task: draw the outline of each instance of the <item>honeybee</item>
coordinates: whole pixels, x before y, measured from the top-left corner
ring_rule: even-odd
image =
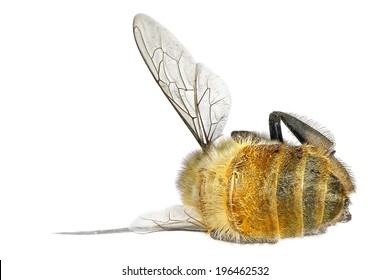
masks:
[[[230,93],[224,82],[204,65],[196,62],[182,44],[164,27],[147,15],[139,14],[134,17],[133,28],[134,36],[139,50],[147,66],[168,100],[177,112],[197,141],[201,149],[188,155],[178,176],[177,185],[183,205],[174,205],[162,211],[149,213],[140,216],[130,226],[121,229],[75,232],[71,234],[96,234],[129,231],[143,233],[174,230],[201,231],[206,232],[214,239],[240,243],[276,243],[279,239],[324,233],[327,227],[338,222],[347,222],[352,218],[348,209],[350,193],[354,191],[354,185],[352,177],[340,161],[334,157],[334,141],[294,115],[276,111],[271,113],[269,117],[270,138],[252,131],[233,131],[230,138],[219,139],[227,120],[231,105]],[[281,127],[282,121],[302,145],[297,146],[284,142]]]

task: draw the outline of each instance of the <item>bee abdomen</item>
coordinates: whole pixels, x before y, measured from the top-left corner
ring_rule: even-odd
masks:
[[[305,235],[314,234],[323,230],[324,227],[337,222],[342,213],[349,210],[344,209],[344,202],[347,198],[343,193],[343,187],[341,181],[334,175],[330,171],[331,161],[326,157],[315,153],[307,155],[305,166],[302,202],[303,216],[303,234]]]
[[[335,223],[342,214],[345,197],[342,191],[342,186],[339,180],[329,170],[330,161],[319,148],[304,145],[299,147],[282,144],[272,145],[253,145],[243,148],[233,159],[229,169],[228,196],[227,206],[229,219],[233,228],[241,234],[250,237],[260,239],[273,239],[302,236],[319,232],[327,225]]]

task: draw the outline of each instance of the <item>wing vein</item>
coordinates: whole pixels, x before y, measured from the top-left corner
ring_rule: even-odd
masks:
[[[228,89],[224,82],[204,65],[196,62],[191,55],[186,49],[167,29],[151,18],[145,15],[139,14],[134,19],[133,28],[136,41],[138,48],[146,63],[158,84],[167,98],[202,148],[206,149],[212,142],[221,136],[230,110],[230,94]]]

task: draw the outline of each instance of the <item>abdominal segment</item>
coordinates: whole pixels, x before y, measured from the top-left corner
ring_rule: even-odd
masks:
[[[276,240],[280,238],[295,237],[316,233],[322,230],[327,225],[334,224],[342,213],[345,198],[341,191],[342,187],[340,181],[329,172],[329,161],[322,151],[314,147],[305,145],[297,147],[284,144],[276,144],[272,145],[249,145],[240,150],[232,160],[228,169],[227,200],[227,207],[228,217],[231,227],[241,235],[258,240]]]

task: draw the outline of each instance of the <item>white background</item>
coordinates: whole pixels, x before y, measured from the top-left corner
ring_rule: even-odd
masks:
[[[142,1],[0,1],[0,256],[4,279],[124,279],[122,268],[144,266],[150,268],[173,267],[214,269],[218,266],[270,266],[270,279],[355,279],[359,276],[382,279],[388,277],[389,225],[389,101],[385,99],[390,94],[390,7],[386,1]],[[239,129],[268,131],[268,113],[274,110],[292,112],[311,118],[331,131],[337,140],[337,156],[349,165],[356,179],[357,191],[352,197],[352,222],[331,227],[323,236],[283,240],[275,245],[241,245],[215,241],[203,233],[166,232],[147,235],[125,234],[94,236],[68,236],[51,234],[60,231],[89,230],[127,226],[134,218],[145,211],[160,209],[180,202],[175,186],[175,180],[182,158],[197,147],[197,143],[166,100],[147,69],[135,45],[131,29],[133,16],[140,12],[147,13],[169,28],[191,52],[197,61],[205,63],[227,82],[232,93],[233,107],[224,133]],[[191,279],[230,279],[211,275]],[[258,275],[237,278],[259,279]],[[131,279],[152,279],[139,276]]]

